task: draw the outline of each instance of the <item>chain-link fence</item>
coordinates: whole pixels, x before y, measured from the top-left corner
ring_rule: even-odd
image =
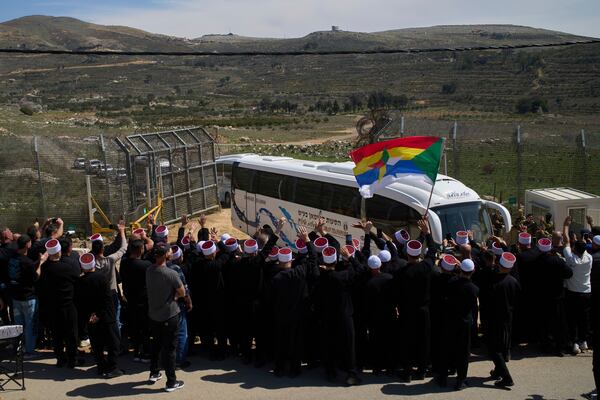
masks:
[[[216,170],[214,160],[214,144],[211,137],[201,128],[194,128],[155,134],[135,135],[118,138],[108,138],[101,135],[86,138],[68,137],[50,137],[0,136],[0,224],[23,231],[37,219],[42,220],[48,217],[62,217],[68,230],[83,234],[90,233],[90,206],[95,212],[95,218],[102,226],[109,226],[100,213],[105,214],[109,221],[115,223],[122,217],[129,222],[135,221],[152,207],[157,205],[159,194],[163,200],[162,221],[169,222],[177,220],[184,214],[195,214],[219,207],[216,184]]]

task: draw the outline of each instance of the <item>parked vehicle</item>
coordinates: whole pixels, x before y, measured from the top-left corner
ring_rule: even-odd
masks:
[[[101,165],[102,164],[100,160],[94,159],[90,159],[92,160],[88,160],[86,166],[86,171],[88,174],[92,174],[97,173],[97,172]]]
[[[232,166],[233,162],[239,158],[239,155],[234,155],[234,157],[224,156],[219,157],[215,160],[217,172],[217,183],[219,199],[220,202],[223,207],[227,208],[231,207],[231,180]]]
[[[98,167],[97,176],[100,178],[106,178],[107,176],[111,176],[113,173],[114,169],[111,164],[101,164],[99,168]]]
[[[115,180],[115,181],[120,182],[126,181],[127,179],[127,172],[126,168],[116,168],[113,172],[113,176]]]
[[[75,169],[82,170],[86,168],[86,159],[84,158],[76,158],[73,163],[73,168]]]

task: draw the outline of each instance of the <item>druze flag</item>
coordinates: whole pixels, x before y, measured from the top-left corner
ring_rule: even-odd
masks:
[[[394,139],[367,145],[354,150],[349,154],[355,164],[354,174],[360,189],[361,196],[370,199],[377,190],[396,181],[403,180],[427,180],[433,185],[436,179],[443,150],[443,138],[428,136],[414,136],[405,138]]]

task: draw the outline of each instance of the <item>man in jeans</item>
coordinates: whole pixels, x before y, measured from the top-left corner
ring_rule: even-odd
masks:
[[[569,338],[572,348],[572,353],[575,355],[583,351],[588,350],[587,340],[589,335],[591,299],[591,284],[592,256],[586,252],[586,243],[582,241],[571,242],[569,237],[570,233],[571,218],[570,216],[565,219],[563,230],[563,235],[564,245],[563,254],[568,265],[573,272],[572,277],[565,280],[566,288],[565,300],[566,304],[567,318]]]
[[[150,322],[151,342],[151,361],[149,382],[154,383],[163,377],[159,369],[159,353],[162,357],[162,363],[167,376],[166,391],[171,392],[184,387],[184,382],[177,380],[175,371],[176,351],[178,340],[177,336],[180,320],[180,310],[177,300],[185,297],[185,289],[179,277],[177,272],[167,267],[167,260],[171,253],[170,245],[161,243],[154,246],[153,252],[155,263],[146,270],[146,285],[148,297],[148,314]]]
[[[21,235],[17,241],[17,251],[10,259],[8,263],[8,293],[12,300],[15,323],[19,325],[23,325],[25,336],[25,358],[31,358],[36,355],[35,348],[37,336],[38,314],[38,300],[35,292],[34,285],[40,274],[40,266],[49,258],[47,253],[41,254],[37,262],[32,261],[27,255],[32,243],[29,235]]]

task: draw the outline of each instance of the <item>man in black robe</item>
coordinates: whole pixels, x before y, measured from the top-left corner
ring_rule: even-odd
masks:
[[[490,356],[494,364],[494,369],[490,372],[490,376],[498,381],[494,382],[496,386],[506,387],[514,385],[512,377],[508,369],[506,364],[509,360],[511,343],[513,314],[520,289],[520,284],[510,273],[516,261],[516,257],[512,253],[504,252],[496,265],[497,271],[492,278],[490,285],[489,319],[486,325],[486,339]]]
[[[418,224],[427,246],[427,252],[421,261],[422,244],[415,240],[409,241],[406,246],[408,259],[408,264],[395,275],[396,287],[398,287],[398,307],[400,331],[401,378],[408,383],[411,379],[420,380],[424,379],[429,361],[430,349],[430,319],[429,310],[431,277],[433,273],[437,247],[432,238],[427,218],[425,216]],[[417,370],[413,371],[415,365]]]
[[[367,261],[370,274],[370,278],[366,284],[365,291],[365,313],[369,335],[368,340],[372,364],[373,374],[378,375],[385,369],[389,373],[393,372],[394,366],[393,353],[389,351],[389,344],[394,342],[394,331],[392,330],[395,325],[396,314],[395,305],[392,297],[393,277],[391,274],[381,271],[381,261],[379,257],[375,256],[370,256]]]
[[[198,312],[198,318],[197,323],[201,330],[201,337],[202,345],[208,349],[210,358],[214,360],[222,360],[226,357],[227,343],[225,320],[225,284],[223,276],[223,269],[229,261],[232,255],[227,250],[224,243],[217,236],[217,231],[213,228],[211,232],[211,240],[205,242],[201,245],[202,257],[198,258],[190,270],[192,298]]]
[[[301,325],[307,292],[306,287],[306,282],[309,275],[318,275],[317,253],[305,227],[300,227],[298,234],[299,238],[305,242],[308,249],[308,254],[303,263],[292,268],[293,256],[290,248],[280,248],[278,255],[278,262],[280,271],[274,276],[271,282],[271,294],[270,298],[273,313],[274,337],[274,357],[275,365],[274,374],[279,377],[285,374],[286,366],[289,362],[289,374],[293,377],[300,374],[302,346],[302,329]]]
[[[473,312],[477,305],[478,288],[471,281],[471,276],[475,268],[474,262],[470,259],[464,259],[460,265],[460,271],[458,275],[450,280],[446,288],[447,304],[444,327],[444,337],[447,341],[442,358],[442,373],[437,377],[437,381],[440,386],[446,386],[448,366],[452,365],[456,367],[457,376],[454,390],[462,390],[467,384],[468,363],[471,346],[471,333],[473,322]]]
[[[354,257],[350,257],[347,247],[341,247],[340,251],[342,256],[351,262],[347,265],[343,262],[338,262],[338,254],[335,247],[329,246],[325,248],[322,255],[323,263],[319,273],[319,279],[316,285],[314,294],[315,300],[315,307],[320,328],[322,362],[324,364],[328,380],[333,381],[336,376],[336,363],[339,359],[341,365],[348,373],[345,383],[350,386],[360,384],[357,372],[356,363],[353,310],[351,291],[355,279],[363,273],[364,267]]]

